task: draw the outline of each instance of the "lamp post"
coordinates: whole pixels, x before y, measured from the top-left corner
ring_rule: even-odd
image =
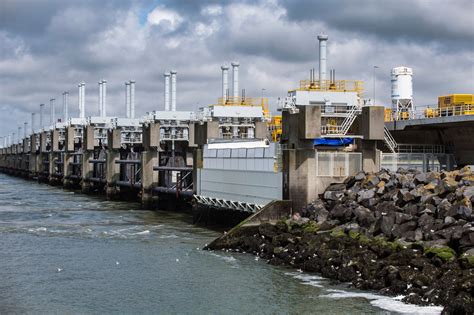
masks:
[[[375,105],[376,90],[375,79],[375,70],[379,68],[378,66],[374,65],[373,68],[373,105]]]

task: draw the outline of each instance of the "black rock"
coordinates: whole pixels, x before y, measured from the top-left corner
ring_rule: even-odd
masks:
[[[373,223],[375,222],[375,217],[373,213],[368,209],[364,207],[360,206],[353,210],[353,212],[359,224],[364,227],[368,227]]]

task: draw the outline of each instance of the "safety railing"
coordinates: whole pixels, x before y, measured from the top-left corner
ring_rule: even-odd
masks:
[[[395,151],[398,145],[388,129],[384,126],[384,141],[387,146],[392,153],[395,153]]]
[[[421,108],[417,110],[412,114],[406,112],[398,113],[389,110],[388,108],[385,114],[385,122],[404,120],[415,119],[429,119],[441,117],[459,116],[474,115],[474,105],[463,105],[447,107],[440,108],[434,107],[429,107]]]
[[[334,81],[328,80],[300,80],[300,85],[299,90],[310,90],[329,91],[352,92],[356,92],[360,95],[363,91],[363,82],[356,80],[338,80]]]
[[[419,144],[399,144],[397,147],[397,152],[400,153],[428,153],[439,154],[446,153],[446,147],[443,145],[439,145]]]

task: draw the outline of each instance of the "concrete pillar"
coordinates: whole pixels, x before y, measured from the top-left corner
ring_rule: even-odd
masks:
[[[56,174],[55,176],[56,170],[56,162],[58,159],[57,153],[51,152],[49,154],[49,163],[48,176],[48,180],[49,184],[54,185],[56,184]]]
[[[68,177],[71,173],[71,167],[70,162],[71,164],[74,160],[74,155],[73,155],[69,152],[65,152],[64,155],[63,174],[63,180],[62,180],[64,188],[70,188],[72,184],[70,179]]]
[[[120,165],[115,162],[120,159],[120,152],[116,150],[110,149],[106,151],[106,191],[107,199],[116,199],[118,195],[119,191],[117,188],[116,183],[120,178]]]
[[[152,204],[152,189],[158,185],[158,172],[153,170],[153,166],[158,166],[159,162],[158,155],[158,151],[149,149],[151,150],[142,152],[141,160],[142,164],[141,172],[142,184],[142,195],[141,193],[142,201],[142,205],[145,207],[150,207]]]
[[[377,140],[362,140],[362,167],[365,172],[378,172],[381,166],[380,155],[380,150],[377,149]]]
[[[90,192],[91,188],[91,185],[89,180],[92,176],[93,168],[91,163],[89,163],[89,160],[93,158],[93,151],[88,150],[84,150],[84,151],[82,155],[82,175],[81,186],[82,192],[86,193]]]
[[[284,151],[283,170],[283,195],[284,199],[291,200],[293,204],[294,211],[298,212],[311,201],[318,197],[318,191],[316,173],[316,153],[314,149],[292,149]]]

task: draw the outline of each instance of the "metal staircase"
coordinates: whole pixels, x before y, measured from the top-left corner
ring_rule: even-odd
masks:
[[[384,142],[385,144],[389,149],[392,153],[396,153],[396,149],[398,145],[395,140],[392,136],[389,130],[384,126]]]
[[[342,135],[346,135],[356,118],[361,112],[361,110],[359,106],[354,106],[348,113],[341,126],[341,133]]]
[[[322,134],[330,136],[335,136],[342,137],[346,135],[354,122],[356,118],[361,112],[361,108],[359,106],[355,106],[351,108],[351,110],[347,112],[347,115],[344,119],[341,125],[328,127],[329,126],[322,126],[321,128]]]

